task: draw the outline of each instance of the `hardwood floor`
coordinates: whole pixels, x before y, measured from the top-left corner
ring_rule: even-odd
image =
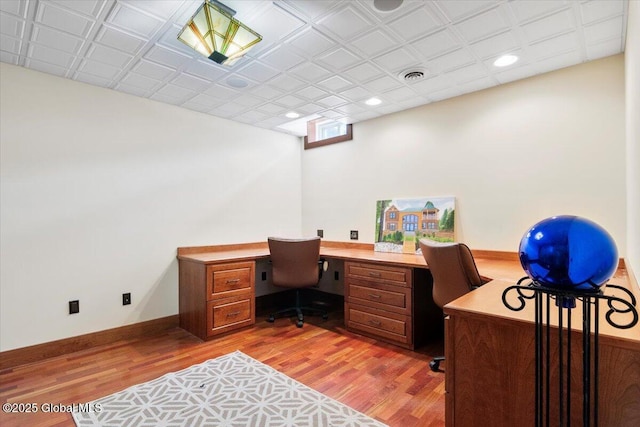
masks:
[[[301,330],[289,319],[279,319],[271,325],[259,317],[255,326],[204,343],[178,327],[148,338],[123,341],[27,365],[0,371],[0,399],[2,403],[36,403],[39,410],[34,414],[19,414],[0,412],[0,425],[5,426],[74,426],[71,415],[64,412],[42,412],[43,404],[61,404],[84,403],[158,377],[168,372],[180,370],[200,362],[239,350],[308,386],[355,409],[391,426],[444,426],[444,373],[432,373],[427,365],[433,356],[443,354],[442,341],[431,343],[415,351],[406,350],[395,346],[347,332],[339,315],[333,312],[328,321],[309,317]]]

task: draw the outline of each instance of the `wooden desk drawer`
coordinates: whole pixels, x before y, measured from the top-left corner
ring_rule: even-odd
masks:
[[[345,262],[345,274],[347,278],[355,278],[380,283],[386,283],[401,286],[411,287],[411,268],[393,267],[393,266],[363,263],[359,263]]]
[[[211,265],[207,266],[207,285],[208,299],[228,296],[219,294],[232,293],[236,293],[239,291],[245,291],[251,289],[254,279],[254,271],[255,267],[253,262],[237,262],[239,263]]]
[[[253,324],[255,318],[252,297],[250,294],[244,298],[236,298],[225,300],[207,302],[207,324],[208,328],[207,335],[212,336],[246,325]]]
[[[345,318],[346,326],[350,329],[371,336],[403,345],[403,346],[411,348],[412,344],[411,317],[400,314],[387,312],[383,310],[379,310],[369,307],[351,304],[346,304]]]
[[[377,286],[369,286],[366,282],[362,282],[351,280],[347,280],[348,287],[347,294],[350,302],[406,314],[410,314],[411,289],[406,287],[394,286],[381,284]]]

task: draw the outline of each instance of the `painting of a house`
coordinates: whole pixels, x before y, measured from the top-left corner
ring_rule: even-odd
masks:
[[[381,200],[376,203],[376,237],[375,250],[385,252],[412,253],[419,252],[418,240],[422,238],[427,238],[437,241],[445,242],[454,241],[455,207],[455,197],[431,197],[427,198]]]

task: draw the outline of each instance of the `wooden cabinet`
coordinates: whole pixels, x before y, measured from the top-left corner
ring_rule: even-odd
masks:
[[[430,296],[431,282],[427,270],[383,264],[352,262],[347,261],[345,265],[345,324],[349,330],[413,349],[419,344],[424,336],[427,309],[434,307]],[[442,327],[442,323],[436,321],[434,327]],[[420,301],[417,311],[415,304],[416,300]]]
[[[224,333],[243,327],[255,324],[255,261],[206,264],[184,260],[179,260],[179,293],[180,327],[205,340]]]

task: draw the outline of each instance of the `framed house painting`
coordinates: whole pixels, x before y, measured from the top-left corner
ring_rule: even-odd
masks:
[[[455,197],[425,197],[420,198],[381,200],[377,201],[376,208],[375,251],[403,253],[420,253],[418,241],[424,237],[435,241],[446,242],[454,242],[455,206]]]

